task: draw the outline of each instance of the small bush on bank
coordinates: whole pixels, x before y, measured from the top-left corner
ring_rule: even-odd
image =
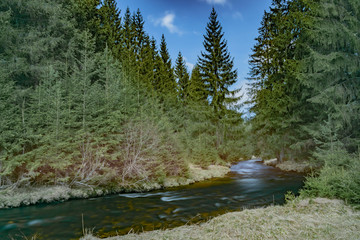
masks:
[[[337,159],[332,159],[330,155],[324,156],[326,158],[325,165],[315,177],[315,175],[308,177],[305,183],[304,189],[301,191],[301,195],[305,197],[311,196],[312,197],[318,197],[339,198],[344,200],[348,203],[356,205],[360,208],[360,166],[359,162],[360,160],[357,156],[343,153],[343,155],[335,154],[333,158],[335,157]]]

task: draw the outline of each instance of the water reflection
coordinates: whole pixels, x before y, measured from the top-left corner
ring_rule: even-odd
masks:
[[[302,185],[303,178],[300,174],[282,172],[271,167],[265,166],[256,160],[248,160],[231,167],[232,171],[227,177],[199,183],[188,186],[175,188],[169,190],[144,193],[129,193],[84,200],[74,200],[62,203],[45,204],[20,208],[0,210],[0,239],[8,239],[9,234],[14,237],[21,232],[28,236],[36,233],[41,236],[37,239],[67,239],[79,237],[82,233],[81,225],[83,213],[85,226],[94,230],[95,234],[104,237],[116,234],[125,234],[131,230],[136,231],[160,229],[178,226],[188,223],[206,220],[210,217],[230,211],[276,203],[282,203],[284,194],[289,190],[296,192]]]

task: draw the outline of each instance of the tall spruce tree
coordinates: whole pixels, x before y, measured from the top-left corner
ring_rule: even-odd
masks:
[[[224,34],[222,31],[222,27],[219,21],[214,7],[212,9],[206,29],[206,33],[204,36],[204,40],[203,44],[206,52],[201,52],[201,56],[199,58],[199,67],[203,80],[205,81],[210,98],[210,104],[213,108],[218,119],[220,119],[225,115],[226,105],[237,102],[240,99],[234,97],[237,91],[235,90],[230,90],[229,87],[235,83],[237,79],[237,70],[233,70],[234,64],[227,47],[227,42],[224,38]]]
[[[189,77],[189,75],[187,69],[186,64],[181,53],[180,51],[176,60],[175,67],[175,75],[177,79],[178,87],[178,97],[181,101],[186,102],[188,97]]]
[[[300,1],[292,1],[274,0],[269,12],[265,12],[259,30],[259,37],[256,38],[257,42],[253,49],[250,62],[251,68],[250,75],[251,110],[255,115],[253,121],[253,128],[258,137],[258,146],[264,156],[275,156],[281,161],[285,158],[293,158],[296,155],[301,158],[299,140],[304,137],[299,127],[303,121],[307,118],[307,113],[311,112],[305,97],[306,93],[305,89],[301,84],[296,73],[300,61],[299,52],[301,52],[301,48],[298,44],[298,39],[305,20],[305,16],[304,12],[308,10],[308,7]]]
[[[158,70],[155,81],[155,88],[160,95],[160,96],[174,99],[176,96],[176,83],[175,78],[174,71],[172,67],[171,59],[167,48],[167,44],[164,36],[163,34],[161,39],[160,46],[160,55],[158,59],[158,65],[157,63]]]
[[[305,86],[311,89],[308,100],[314,107],[316,117],[306,125],[306,129],[314,140],[318,151],[324,156],[327,151],[331,154],[342,149],[346,149],[349,153],[353,153],[359,150],[360,140],[360,55],[360,13],[359,15],[360,3],[357,1],[348,0],[332,1],[326,0],[318,3],[313,6],[309,15],[311,22],[303,28],[302,43],[304,55],[300,71],[300,79]],[[332,159],[332,161],[337,161],[337,159]]]
[[[139,62],[139,71],[141,79],[142,84],[143,84],[148,92],[152,94],[154,89],[153,85],[155,80],[156,66],[156,60],[158,56],[158,53],[156,47],[156,43],[154,38],[150,38],[147,34],[144,37],[144,43],[142,48],[140,57]]]
[[[134,35],[135,54],[136,54],[138,61],[139,61],[141,54],[141,52],[145,43],[146,39],[146,36],[144,28],[144,23],[143,17],[139,8],[136,13],[136,14],[133,15],[132,20]]]
[[[118,54],[121,46],[121,22],[120,11],[117,7],[116,0],[104,0],[101,5],[98,11],[99,25],[99,33],[97,37],[97,41],[98,49],[100,46],[104,49],[107,45],[109,49],[111,49],[114,54]]]
[[[123,69],[125,74],[130,78],[134,76],[135,74],[136,65],[135,44],[135,32],[134,27],[133,18],[130,11],[130,9],[128,6],[125,13],[123,18],[122,35],[122,42],[120,50],[120,51],[118,55],[122,57],[118,58],[122,63],[124,67]]]

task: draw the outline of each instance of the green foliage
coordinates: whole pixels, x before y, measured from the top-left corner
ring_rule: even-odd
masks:
[[[0,38],[0,187],[12,188],[39,185],[62,185],[70,187],[85,186],[91,188],[98,186],[113,188],[126,187],[130,189],[147,182],[161,182],[167,177],[186,175],[188,161],[204,166],[238,158],[239,151],[235,151],[242,131],[241,116],[235,109],[223,109],[222,121],[215,122],[214,110],[207,102],[207,90],[198,66],[194,70],[190,80],[181,54],[176,63],[176,72],[172,67],[164,35],[158,52],[155,40],[144,31],[144,21],[139,9],[133,16],[127,8],[122,21],[115,1],[80,0],[50,1],[44,0],[14,1],[6,0],[0,3],[0,28],[3,33]],[[189,103],[177,105],[179,99]]]
[[[223,36],[222,27],[217,18],[217,14],[214,8],[213,8],[209,18],[209,22],[206,28],[206,35],[204,35],[204,44],[205,52],[202,52],[199,58],[199,69],[204,82],[205,82],[210,99],[210,105],[213,106],[215,113],[220,119],[224,114],[227,105],[238,101],[239,99],[234,96],[237,91],[230,91],[228,88],[236,82],[237,75],[237,71],[233,69],[233,62],[227,49],[227,43]]]
[[[120,43],[121,35],[121,24],[120,11],[117,7],[116,0],[103,0],[101,6],[98,10],[98,15],[99,29],[97,38],[98,44],[97,42],[97,47],[101,49],[105,48],[106,45],[112,50],[113,54],[117,54],[119,52],[121,45],[120,47],[121,41]]]
[[[192,71],[188,86],[188,93],[189,101],[196,103],[200,103],[204,104],[207,100],[208,95],[205,83],[202,78],[201,75],[200,70],[198,65],[195,65]]]
[[[358,55],[360,51],[360,40],[357,36],[360,26],[359,3],[355,1],[342,0],[338,2],[329,1],[325,1],[313,7],[310,24],[304,28],[304,38],[302,44],[307,54],[303,59],[300,71],[300,78],[303,84],[311,88],[310,95],[308,100],[316,109],[316,117],[307,129],[312,137],[321,141],[316,143],[318,148],[327,149],[327,143],[334,142],[334,138],[342,144],[350,153],[356,151],[358,146],[360,137],[359,118],[360,114],[359,110],[360,74],[359,69],[360,61]],[[319,132],[323,135],[320,140]],[[324,127],[328,128],[326,131]]]
[[[186,64],[180,51],[176,60],[175,67],[175,75],[177,79],[178,87],[178,97],[182,102],[186,102],[189,94],[188,92],[189,84],[189,73],[188,75]]]
[[[360,169],[358,164],[360,160],[358,156],[350,155],[345,151],[343,149],[339,149],[331,154],[331,156],[324,156],[325,159],[321,160],[331,160],[328,162],[333,162],[334,159],[338,162],[336,165],[330,164],[325,166],[319,173],[319,175],[308,177],[305,183],[305,186],[301,193],[302,196],[316,196],[332,198],[338,198],[343,199],[349,203],[353,204],[360,205],[360,180],[359,173]],[[338,160],[341,159],[341,162]]]
[[[251,66],[251,111],[256,114],[251,121],[251,125],[255,133],[258,151],[262,156],[269,157],[276,155],[279,160],[297,158],[312,159],[324,168],[317,175],[307,179],[305,188],[304,195],[342,198],[352,203],[359,204],[358,151],[360,138],[359,117],[359,93],[360,85],[359,64],[360,40],[358,36],[360,27],[359,2],[350,0],[332,1],[316,1],[298,0],[288,1],[274,0],[269,12],[265,12],[250,62]]]
[[[177,85],[176,84],[174,72],[172,66],[171,59],[167,48],[167,44],[164,36],[163,34],[161,39],[160,46],[160,58],[157,59],[157,70],[158,72],[156,76],[155,83],[155,88],[160,95],[166,98],[173,99],[175,98],[177,93],[176,92]]]
[[[256,44],[253,49],[253,54],[250,61],[251,69],[250,75],[251,85],[250,91],[251,95],[250,103],[252,104],[251,111],[256,114],[252,121],[254,132],[259,140],[258,146],[261,152],[264,157],[275,155],[280,161],[297,157],[302,157],[302,153],[305,149],[296,148],[295,144],[302,140],[303,135],[299,126],[308,120],[308,116],[311,111],[311,109],[306,102],[305,94],[307,89],[301,85],[296,72],[299,61],[297,52],[301,50],[298,43],[302,26],[306,19],[306,13],[309,7],[302,1],[273,1],[270,11],[264,14]]]

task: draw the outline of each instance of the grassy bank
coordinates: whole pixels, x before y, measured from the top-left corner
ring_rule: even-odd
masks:
[[[322,198],[315,199],[295,200],[290,202],[283,206],[271,206],[265,208],[246,210],[239,212],[228,213],[218,217],[214,218],[208,222],[201,224],[184,226],[169,230],[160,230],[136,234],[132,234],[108,238],[108,240],[162,239],[348,239],[360,239],[360,212],[356,211],[339,200],[333,200]],[[81,240],[97,240],[98,238],[91,235],[87,235]]]
[[[164,188],[191,184],[200,181],[216,177],[223,177],[230,171],[229,167],[215,165],[211,165],[206,168],[202,168],[196,165],[190,164],[188,168],[188,172],[186,177],[176,178],[175,177],[165,178],[160,182],[139,182],[130,184],[119,184],[118,186],[114,186],[110,189],[98,188],[91,188],[87,187],[74,189],[67,186],[48,186],[10,189],[0,190],[0,208],[16,207],[44,202],[65,201],[72,198],[85,198],[105,195],[107,194],[123,192],[137,192],[154,190]]]
[[[302,173],[306,173],[310,172],[314,169],[318,169],[320,167],[318,166],[317,166],[308,162],[308,161],[299,162],[291,160],[280,162],[277,161],[277,159],[272,159],[268,160],[263,160],[263,163],[266,165],[276,167],[284,171],[292,171]]]

